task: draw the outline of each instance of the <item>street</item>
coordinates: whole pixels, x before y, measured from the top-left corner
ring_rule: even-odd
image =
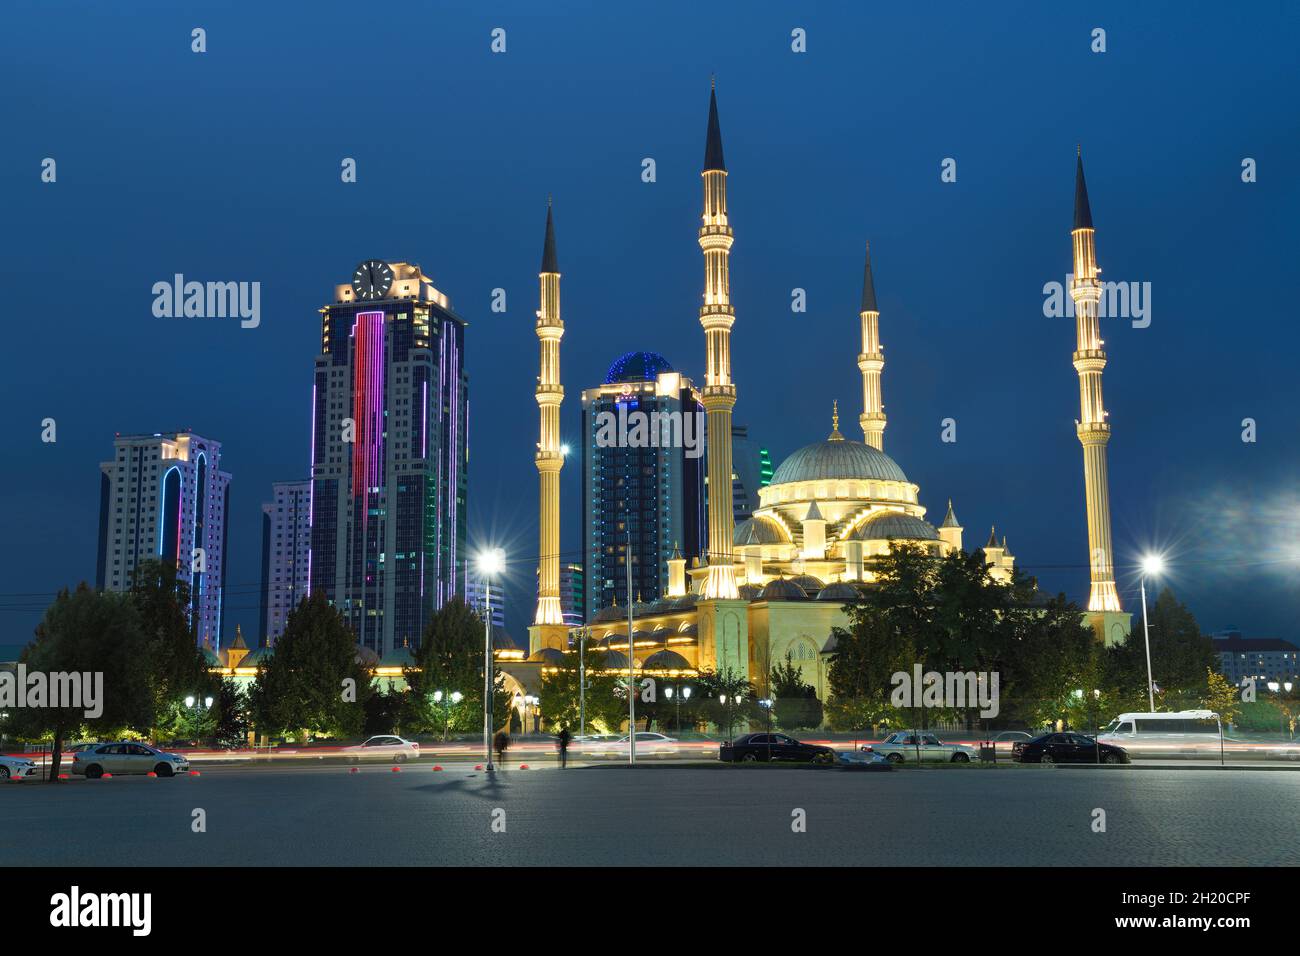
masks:
[[[316,865],[880,865],[1058,865],[1062,866],[1293,865],[1300,863],[1300,817],[1289,809],[1300,804],[1300,772],[1204,769],[1093,768],[917,769],[870,773],[774,767],[611,766],[520,770],[518,762],[491,778],[466,763],[447,764],[441,772],[422,760],[394,773],[388,764],[363,766],[355,773],[340,765],[203,768],[200,776],[165,779],[126,777],[52,785],[28,782],[0,786],[0,848],[8,865],[176,865],[209,866]],[[806,814],[806,832],[792,831],[796,809]],[[202,810],[207,832],[193,832],[194,810]],[[1105,812],[1105,832],[1094,832],[1097,809]]]

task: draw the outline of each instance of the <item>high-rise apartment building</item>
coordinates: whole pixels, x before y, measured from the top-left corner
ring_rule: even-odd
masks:
[[[311,482],[306,480],[274,482],[272,500],[263,504],[262,564],[259,647],[274,646],[283,631],[288,614],[306,597],[309,589],[308,571],[310,547],[310,504]]]
[[[100,517],[97,568],[97,588],[118,592],[129,590],[135,568],[142,562],[154,558],[176,565],[189,588],[191,617],[197,643],[215,649],[220,646],[225,580],[230,475],[220,470],[221,444],[186,431],[115,436],[113,460],[101,463]]]

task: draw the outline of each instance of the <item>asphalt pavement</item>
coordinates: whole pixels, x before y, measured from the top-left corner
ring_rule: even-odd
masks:
[[[243,866],[280,865],[901,865],[988,866],[1297,865],[1300,861],[1300,816],[1288,809],[1300,805],[1300,773],[1185,768],[935,768],[872,773],[773,767],[623,766],[519,769],[516,763],[490,777],[466,763],[446,764],[441,772],[420,761],[393,772],[387,764],[352,769],[337,765],[204,768],[200,776],[169,779],[127,777],[53,785],[28,782],[0,785],[0,850],[9,864]]]

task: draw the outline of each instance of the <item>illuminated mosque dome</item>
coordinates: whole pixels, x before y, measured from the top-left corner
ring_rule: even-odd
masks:
[[[831,438],[826,440],[807,445],[795,451],[778,467],[771,480],[772,485],[805,481],[855,479],[907,482],[906,474],[891,457],[867,444],[842,438]]]

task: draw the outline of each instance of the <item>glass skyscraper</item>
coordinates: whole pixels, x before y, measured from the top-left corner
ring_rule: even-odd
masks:
[[[630,532],[633,599],[649,602],[665,594],[667,587],[667,563],[677,549],[690,563],[701,554],[707,539],[703,410],[698,389],[657,353],[632,352],[613,363],[602,385],[582,392],[583,477],[582,530],[585,595],[584,609],[587,619],[616,600],[622,605],[626,600],[628,547]],[[638,434],[636,422],[667,414],[680,416],[685,436],[691,428],[699,444],[692,450],[680,442],[652,442],[651,428]]]
[[[383,657],[397,647],[417,647],[430,613],[465,587],[466,498],[468,454],[468,383],[463,360],[465,324],[416,264],[375,262],[358,268],[352,282],[336,286],[334,304],[322,308],[321,354],[316,358],[313,391],[310,583],[312,593],[321,592],[345,615],[360,644]]]

